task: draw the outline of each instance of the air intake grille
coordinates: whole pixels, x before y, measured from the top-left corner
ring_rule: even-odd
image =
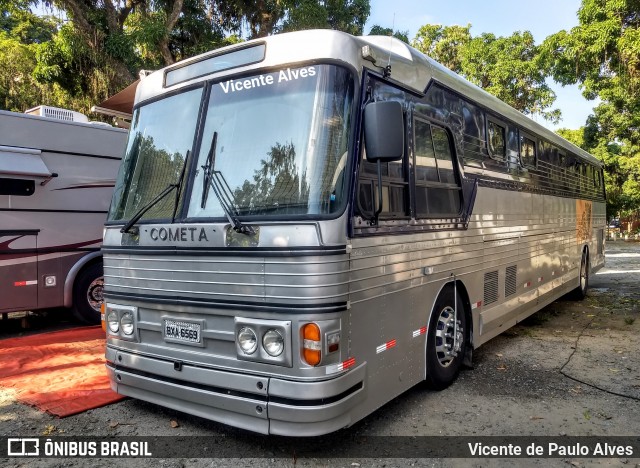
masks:
[[[517,266],[513,265],[506,268],[505,287],[505,297],[508,297],[516,293],[517,277]]]
[[[498,297],[498,271],[492,271],[494,272],[485,273],[484,278],[484,300],[483,304],[487,305],[497,301]]]

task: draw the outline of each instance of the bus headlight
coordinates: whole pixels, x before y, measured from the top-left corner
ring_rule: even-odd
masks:
[[[245,354],[252,354],[256,351],[257,347],[257,337],[255,333],[250,327],[244,327],[239,330],[237,337],[238,343],[240,347]]]
[[[274,357],[278,356],[283,352],[284,348],[284,340],[282,336],[277,330],[271,329],[266,332],[263,337],[262,342],[263,346],[265,350],[269,355]]]
[[[131,336],[134,331],[134,319],[132,313],[127,311],[123,313],[120,322],[121,328],[124,335]]]
[[[108,312],[107,317],[107,321],[108,327],[111,333],[118,333],[119,329],[119,325],[118,314],[115,310],[112,310]]]

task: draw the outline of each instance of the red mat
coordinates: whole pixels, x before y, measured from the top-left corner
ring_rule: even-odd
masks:
[[[20,402],[35,406],[42,410],[61,417],[77,414],[86,410],[102,406],[125,399],[111,390],[105,368],[105,332],[98,326],[78,328],[23,337],[0,340],[0,386],[14,390],[16,399]]]

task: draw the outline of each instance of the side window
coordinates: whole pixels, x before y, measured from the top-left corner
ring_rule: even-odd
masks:
[[[380,216],[383,218],[396,217],[403,217],[407,216],[408,197],[408,183],[406,182],[404,164],[403,162],[381,163],[383,202],[383,208]],[[378,198],[377,179],[377,164],[367,161],[365,152],[363,149],[362,156],[358,194],[358,205],[363,215],[370,216],[375,210]]]
[[[535,143],[532,139],[525,136],[521,136],[520,150],[520,154],[522,165],[526,167],[532,168],[536,168],[537,158],[536,147]]]
[[[488,136],[487,134],[489,152],[490,156],[495,159],[503,161],[506,155],[506,148],[505,127],[502,126],[488,119]]]
[[[380,219],[409,219],[409,187],[406,154],[402,161],[386,162],[381,163],[382,187],[382,210],[380,214]],[[378,207],[378,187],[377,164],[367,161],[366,156],[365,144],[360,155],[360,163],[357,198],[357,213],[366,218],[370,218]],[[404,92],[400,89],[377,80],[371,80],[372,92],[372,99],[376,101],[397,101],[404,103],[407,99]]]
[[[566,180],[565,170],[566,166],[566,155],[562,151],[558,150],[558,180],[560,183],[562,187]]]
[[[0,178],[0,195],[26,196],[30,196],[34,194],[35,188],[35,181],[26,179]]]
[[[414,124],[415,189],[416,196],[415,203],[416,218],[430,218],[454,216],[460,212],[460,188],[456,181],[453,158],[452,143],[446,130],[423,120],[415,119]]]

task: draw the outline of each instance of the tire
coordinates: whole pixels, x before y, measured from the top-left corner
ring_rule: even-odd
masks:
[[[426,381],[428,386],[439,391],[446,388],[454,382],[458,375],[464,359],[466,350],[466,318],[462,299],[459,294],[455,297],[453,285],[448,285],[441,292],[434,306],[429,324],[428,330],[426,356],[427,368],[427,376]],[[454,328],[453,314],[457,301],[457,320],[458,324],[457,331],[457,347],[453,355],[447,355],[447,351],[452,351],[454,344],[453,334]]]
[[[82,269],[78,274],[75,280],[73,288],[73,298],[72,313],[75,318],[83,323],[91,325],[99,324],[101,321],[101,315],[100,308],[102,304],[103,284],[103,272],[102,263],[98,262],[90,265]]]
[[[589,282],[590,269],[589,264],[589,257],[588,250],[584,248],[582,255],[581,261],[579,281],[580,281],[579,286],[569,293],[571,298],[571,299],[579,301],[584,299],[587,295],[588,286]]]

